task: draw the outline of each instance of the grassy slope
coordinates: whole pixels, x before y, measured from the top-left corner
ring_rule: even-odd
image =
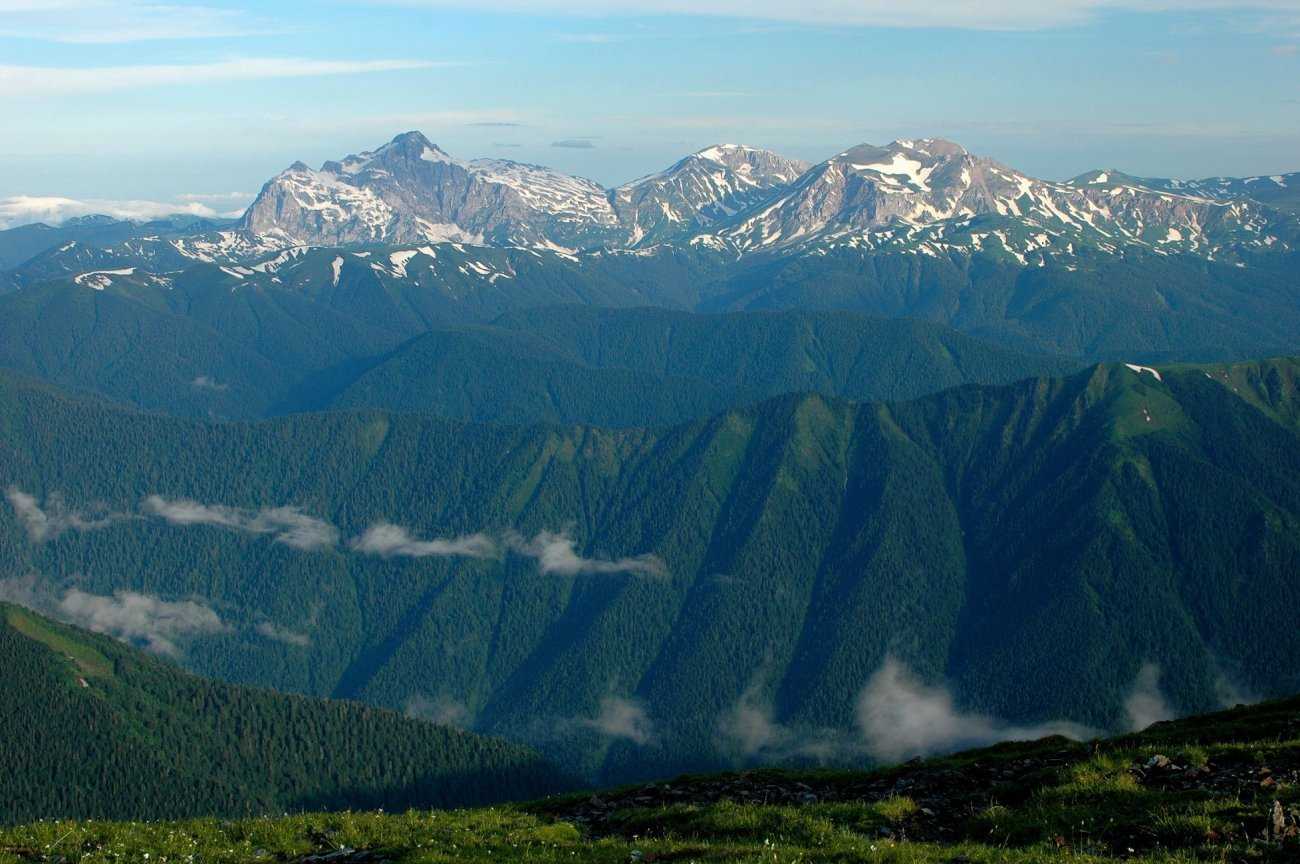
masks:
[[[1296,809],[1300,802],[1300,698],[1154,726],[1144,733],[1085,745],[1054,739],[996,747],[867,773],[797,773],[768,771],[712,777],[682,777],[669,783],[484,810],[436,812],[321,814],[235,822],[139,823],[42,823],[0,831],[0,863],[31,861],[108,862],[128,860],[225,862],[307,860],[306,856],[334,853],[334,861],[452,862],[802,861],[961,862],[1133,861],[1138,862],[1283,862],[1300,854]]]
[[[58,815],[120,817],[145,813],[174,817],[203,814],[246,815],[290,809],[465,804],[560,788],[560,774],[531,751],[352,703],[320,701],[216,683],[196,678],[107,638],[57,624],[18,607],[0,603],[0,688],[5,693],[0,715],[0,739],[6,742],[0,761],[0,820],[11,821]]]

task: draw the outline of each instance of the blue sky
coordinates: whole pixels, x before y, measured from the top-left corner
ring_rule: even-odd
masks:
[[[944,136],[1037,176],[1060,178],[1100,166],[1159,176],[1272,173],[1300,169],[1300,0],[997,0],[900,3],[883,0],[477,0],[332,0],[268,3],[227,0],[0,0],[0,200],[0,223],[16,224],[41,199],[53,216],[90,209],[130,212],[186,207],[203,213],[241,208],[266,178],[298,158],[312,164],[378,145],[402,130],[419,129],[458,157],[497,156],[545,164],[613,184],[659,169],[687,152],[721,141],[745,142],[815,161],[860,142],[883,143],[898,137]]]

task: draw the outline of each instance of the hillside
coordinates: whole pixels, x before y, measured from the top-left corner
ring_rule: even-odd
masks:
[[[484,810],[437,812],[317,814],[236,822],[146,823],[45,823],[0,830],[0,863],[18,864],[55,855],[74,864],[189,857],[223,864],[253,860],[322,861],[357,864],[457,861],[842,861],[991,864],[1067,861],[1112,862],[1292,862],[1300,849],[1300,700],[1292,699],[1157,725],[1140,734],[1082,745],[1054,737],[1027,744],[1010,744],[869,772],[756,772],[680,777],[667,782]]]
[[[151,411],[202,417],[256,418],[293,411],[340,407],[419,411],[478,421],[582,423],[596,425],[665,425],[701,417],[786,392],[811,391],[857,399],[912,397],[961,383],[996,383],[1077,368],[1067,362],[998,348],[936,325],[875,320],[862,315],[789,312],[697,316],[681,311],[570,306],[535,308],[480,325],[441,324],[434,312],[415,314],[405,299],[409,294],[315,298],[279,285],[251,286],[236,291],[219,271],[172,281],[145,276],[113,276],[103,290],[59,282],[0,297],[0,366]]]
[[[1038,374],[1062,373],[1078,367],[1076,363],[996,348],[938,325],[912,321],[888,321],[851,313],[766,312],[705,315],[649,308],[621,310],[586,307],[552,307],[504,315],[489,326],[433,331],[415,338],[345,383],[336,394],[307,403],[306,407],[424,411],[444,417],[477,421],[576,423],[605,426],[657,426],[683,422],[793,392],[813,392],[855,400],[911,398],[965,383],[1004,383]]]
[[[257,424],[209,423],[132,414],[6,377],[0,396],[0,444],[8,455],[9,507],[0,506],[0,562],[8,573],[42,575],[30,590],[54,612],[74,589],[103,599],[129,589],[169,602],[194,597],[221,615],[222,632],[181,632],[174,640],[184,664],[207,675],[401,708],[416,704],[469,728],[527,742],[591,775],[615,779],[810,757],[838,761],[860,752],[859,720],[868,688],[894,660],[920,682],[945,684],[956,706],[1017,727],[1122,729],[1133,694],[1155,695],[1159,712],[1209,710],[1233,693],[1278,694],[1297,690],[1300,531],[1296,360],[1229,365],[1162,367],[1158,373],[1104,364],[1065,378],[957,388],[911,402],[855,404],[794,395],[663,430],[478,425],[372,412],[293,416]]]
[[[0,602],[0,680],[5,696],[0,716],[0,738],[7,743],[0,755],[0,819],[10,823],[46,818],[174,818],[215,815],[244,816],[308,809],[389,808],[465,805],[538,795],[561,787],[561,775],[534,753],[508,744],[353,703],[327,702],[228,685],[193,677],[114,640],[54,622],[16,606]],[[194,618],[193,608],[179,604],[173,613]]]

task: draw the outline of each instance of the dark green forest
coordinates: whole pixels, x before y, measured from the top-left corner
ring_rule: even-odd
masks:
[[[520,747],[351,702],[319,700],[224,684],[195,677],[108,638],[59,624],[12,605],[0,603],[0,741],[0,819],[11,823],[46,818],[179,818],[197,816],[247,816],[322,809],[462,806],[539,795],[564,787],[563,775],[536,754]]]
[[[126,589],[169,600],[196,598],[220,616],[225,629],[181,640],[183,664],[206,675],[399,708],[420,704],[467,727],[532,743],[572,768],[613,780],[790,757],[781,742],[822,735],[822,758],[862,760],[857,718],[864,685],[890,656],[928,683],[946,683],[959,707],[1020,724],[1066,719],[1098,729],[1123,728],[1127,701],[1147,665],[1159,667],[1158,687],[1171,712],[1207,709],[1236,693],[1267,695],[1298,690],[1295,574],[1300,563],[1300,451],[1295,360],[1160,368],[1160,375],[1105,363],[1064,378],[1038,378],[1002,386],[963,386],[910,402],[857,404],[801,394],[662,430],[468,424],[413,414],[369,412],[299,415],[254,424],[201,422],[137,414],[9,376],[0,392],[0,436],[8,482],[34,499],[63,530],[36,541],[11,506],[0,511],[0,554],[9,573],[31,574],[53,608],[71,587],[102,598]],[[333,541],[299,549],[255,520],[265,508],[291,507],[338,530]],[[237,524],[170,524],[141,507],[148,495],[241,509]],[[411,542],[386,558],[348,545],[382,520],[404,527]],[[568,563],[548,570],[510,531],[531,542],[563,531],[573,540]],[[496,553],[474,558],[417,543],[477,534],[495,538]],[[744,733],[757,717],[770,734],[759,741]],[[268,623],[299,637],[273,638]]]

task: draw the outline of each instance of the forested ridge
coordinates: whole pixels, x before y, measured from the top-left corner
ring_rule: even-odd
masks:
[[[35,574],[54,605],[71,587],[103,598],[125,589],[168,600],[196,598],[219,614],[225,628],[184,640],[182,662],[209,675],[402,708],[415,701],[463,725],[529,742],[578,769],[623,778],[787,756],[782,740],[837,729],[828,753],[863,759],[857,732],[860,693],[889,657],[925,681],[948,685],[958,706],[1019,723],[1065,719],[1103,730],[1123,726],[1126,701],[1147,666],[1159,667],[1158,688],[1173,711],[1211,708],[1233,690],[1267,695],[1300,688],[1293,666],[1300,514],[1295,360],[1255,363],[1134,370],[1118,363],[999,387],[965,386],[909,402],[857,404],[792,395],[664,430],[475,425],[410,414],[370,412],[300,415],[255,424],[209,423],[134,414],[7,377],[0,400],[0,443],[10,455],[7,480],[48,508],[57,494],[64,512],[128,514],[94,530],[69,529],[36,543],[11,507],[0,511],[0,551],[10,572]],[[148,495],[257,512],[287,505],[338,530],[333,542],[304,550],[247,526],[171,524],[141,509]],[[351,545],[380,521],[400,525],[411,542],[378,555]],[[496,543],[496,554],[472,557],[419,543],[481,535]],[[550,570],[524,545],[567,535],[573,544]],[[735,718],[756,716],[777,733],[760,742],[733,734]],[[277,640],[268,623],[295,635]]]

